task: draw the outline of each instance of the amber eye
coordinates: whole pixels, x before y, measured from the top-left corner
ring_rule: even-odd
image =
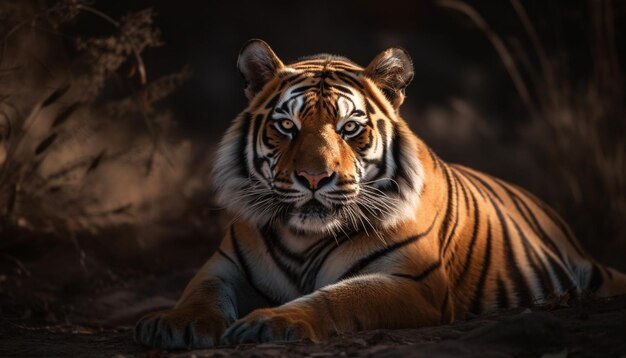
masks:
[[[347,133],[350,133],[355,131],[358,127],[358,125],[353,121],[348,121],[343,127],[343,131]]]
[[[360,124],[354,121],[349,121],[344,124],[344,125],[341,130],[342,134],[347,138],[350,138],[354,136],[360,132],[361,126]]]
[[[294,122],[288,119],[283,119],[279,121],[279,125],[281,128],[282,129],[288,132],[290,132],[295,126]]]

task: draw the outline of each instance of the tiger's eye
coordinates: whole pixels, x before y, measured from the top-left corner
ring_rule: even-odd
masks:
[[[358,127],[358,125],[353,121],[348,121],[343,127],[343,131],[349,133],[354,132]]]
[[[291,130],[294,126],[294,122],[290,120],[286,119],[283,119],[280,123],[281,127],[286,130]]]

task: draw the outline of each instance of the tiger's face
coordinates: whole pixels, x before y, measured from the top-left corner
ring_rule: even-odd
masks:
[[[332,234],[362,229],[368,230],[395,224],[399,220],[411,216],[417,203],[423,175],[414,144],[405,123],[396,115],[403,100],[403,91],[413,75],[410,59],[403,50],[393,49],[383,52],[365,69],[344,58],[326,55],[312,57],[285,66],[264,42],[254,39],[246,45],[239,56],[239,68],[247,82],[246,94],[250,100],[249,106],[234,122],[221,144],[214,173],[221,203],[257,225],[283,225],[297,235]]]
[[[355,88],[349,87],[342,81],[335,79],[331,71],[322,77],[323,69],[303,71],[304,79],[284,90],[276,104],[267,114],[263,129],[258,133],[263,152],[264,162],[261,167],[261,180],[268,185],[285,211],[282,218],[290,227],[303,232],[330,231],[339,228],[350,215],[359,216],[359,210],[365,210],[366,200],[370,196],[363,183],[376,177],[377,167],[371,162],[376,160],[377,146],[382,146],[379,130],[368,115],[364,99]]]

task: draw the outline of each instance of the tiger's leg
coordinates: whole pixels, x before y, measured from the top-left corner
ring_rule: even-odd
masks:
[[[442,322],[450,322],[453,318],[453,310],[449,292],[445,287],[445,283],[425,285],[410,278],[381,274],[372,274],[353,278],[326,287],[278,307],[273,308],[257,309],[228,328],[221,339],[221,344],[233,344],[251,342],[282,341],[297,340],[306,338],[315,341],[323,340],[336,333],[382,328],[404,328],[438,324]]]
[[[224,240],[220,248],[209,260],[190,282],[186,288],[181,298],[174,308],[148,314],[138,321],[134,333],[135,341],[147,346],[175,349],[183,349],[207,347],[211,347],[217,344],[221,335],[227,327],[237,319],[240,313],[244,314],[254,308],[268,305],[263,298],[254,293],[244,279],[243,274],[229,244],[230,240]]]

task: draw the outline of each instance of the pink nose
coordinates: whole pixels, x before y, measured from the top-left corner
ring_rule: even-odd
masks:
[[[309,187],[310,189],[315,190],[319,187],[323,186],[329,182],[330,182],[329,178],[331,178],[335,173],[324,172],[317,174],[311,174],[305,171],[301,171],[296,173],[296,178],[302,183]]]

